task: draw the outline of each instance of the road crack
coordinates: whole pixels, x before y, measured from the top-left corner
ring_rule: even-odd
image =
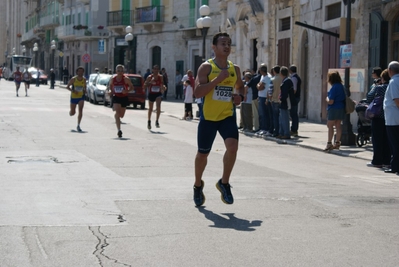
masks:
[[[101,232],[100,226],[94,227],[89,226],[89,229],[96,238],[97,238],[98,242],[93,253],[97,258],[99,262],[100,266],[104,266],[105,261],[111,261],[117,264],[119,264],[123,266],[129,266],[131,267],[133,265],[123,263],[104,254],[105,250],[105,249],[109,244],[107,240],[108,237]]]

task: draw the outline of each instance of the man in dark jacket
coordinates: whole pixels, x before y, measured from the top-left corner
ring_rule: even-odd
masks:
[[[292,120],[292,122],[290,134],[295,137],[299,136],[298,135],[299,122],[298,111],[298,105],[300,100],[301,90],[301,79],[298,75],[297,72],[297,68],[294,64],[289,67],[289,71],[291,75],[291,79],[293,83],[293,88],[295,96],[295,103],[291,103],[290,115]]]
[[[293,84],[291,80],[288,76],[289,72],[287,67],[283,66],[280,71],[283,80],[280,89],[281,89],[280,98],[280,116],[279,120],[280,124],[280,129],[279,133],[281,134],[280,139],[290,139],[289,118],[289,112],[293,102],[295,105],[295,97],[293,89]]]
[[[258,104],[258,92],[257,85],[260,81],[262,75],[261,75],[258,70],[258,73],[252,77],[251,81],[246,85],[252,89],[252,109],[253,121],[253,125],[255,129],[254,132],[258,132],[260,129],[259,119]]]
[[[62,73],[63,73],[63,80],[64,84],[67,84],[69,80],[69,72],[66,66],[65,66]]]
[[[54,89],[55,83],[55,74],[53,69],[50,69],[50,89]]]

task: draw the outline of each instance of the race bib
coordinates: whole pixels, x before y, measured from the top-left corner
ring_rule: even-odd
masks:
[[[74,89],[76,92],[82,92],[83,90],[83,86],[75,86]]]
[[[219,101],[228,102],[232,101],[232,93],[233,89],[232,87],[224,86],[216,86],[214,90],[213,97],[213,99]]]
[[[115,93],[122,93],[124,89],[124,87],[122,86],[115,86],[114,89]]]
[[[152,86],[151,91],[154,92],[160,92],[160,87],[158,86]]]

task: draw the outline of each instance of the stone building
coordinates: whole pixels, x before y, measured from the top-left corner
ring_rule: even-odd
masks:
[[[5,7],[0,12],[6,11],[6,22],[0,30],[0,49],[10,52],[15,47],[17,54],[21,49],[21,44],[27,47],[27,54],[31,54],[34,41],[39,44],[39,62],[46,71],[51,65],[51,41],[56,40],[56,49],[53,53],[55,66],[61,67],[66,64],[70,70],[82,64],[82,56],[87,53],[90,57],[90,62],[85,64],[88,74],[96,67],[114,69],[117,64],[123,64],[129,72],[143,73],[154,64],[165,67],[169,75],[169,93],[174,94],[174,74],[177,69],[182,73],[191,68],[195,73],[202,60],[204,52],[206,58],[212,57],[211,39],[214,34],[220,31],[227,31],[232,38],[232,52],[230,57],[242,70],[249,69],[256,70],[261,63],[266,63],[269,69],[276,64],[289,66],[295,64],[303,81],[301,100],[299,110],[302,117],[321,122],[326,121],[326,106],[325,99],[328,88],[326,77],[328,70],[340,68],[340,47],[345,39],[342,24],[349,15],[345,0],[134,0],[6,0]],[[399,0],[351,0],[351,14],[353,29],[350,88],[353,99],[359,100],[365,97],[371,83],[370,74],[373,67],[380,66],[384,69],[391,60],[399,60]],[[200,18],[199,9],[201,5],[209,5],[212,23],[204,39],[195,22]],[[127,26],[131,26],[133,38],[130,42],[125,40]],[[351,114],[352,125],[356,125],[357,114]]]

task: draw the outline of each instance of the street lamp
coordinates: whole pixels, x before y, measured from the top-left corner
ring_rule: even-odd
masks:
[[[12,52],[13,55],[17,54],[16,53],[16,49],[17,48],[13,47]]]
[[[26,46],[24,45],[22,45],[22,52],[23,56],[25,56],[26,50]]]
[[[196,22],[197,28],[201,29],[201,33],[203,38],[202,55],[203,62],[204,62],[206,57],[205,52],[205,43],[208,30],[211,26],[212,24],[212,20],[208,15],[210,14],[210,10],[209,6],[205,5],[203,5],[199,8],[199,12],[201,16]]]
[[[127,60],[128,60],[127,64],[128,68],[128,73],[130,73],[131,67],[131,41],[132,41],[134,37],[132,33],[133,30],[131,26],[127,26],[125,29],[125,31],[127,34],[125,36],[125,40],[128,44],[128,55]]]
[[[56,41],[54,40],[51,41],[51,46],[50,46],[52,53],[52,67],[50,68],[54,68],[55,66],[55,57]]]
[[[33,48],[34,53],[35,51],[35,66],[38,67],[38,57],[37,59],[38,55],[37,56],[38,52],[38,45],[35,41]]]

